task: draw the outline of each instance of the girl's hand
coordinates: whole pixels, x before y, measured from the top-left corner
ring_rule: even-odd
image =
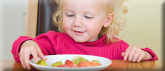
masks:
[[[27,67],[28,71],[30,68],[31,70],[29,62],[30,55],[32,55],[34,59],[34,60],[37,64],[38,60],[38,56],[39,57],[42,59],[46,60],[48,59],[44,56],[36,42],[35,42],[31,40],[28,40],[24,42],[20,48],[20,53],[19,54],[21,63],[25,70]]]
[[[139,62],[143,60],[146,60],[153,57],[147,52],[143,50],[142,50],[136,46],[131,46],[127,48],[126,51],[121,54],[124,58],[124,60],[128,60],[127,59],[131,62]]]

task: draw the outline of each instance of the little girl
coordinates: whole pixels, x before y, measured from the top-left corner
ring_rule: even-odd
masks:
[[[14,58],[16,62],[21,62],[22,66],[26,69],[30,69],[29,58],[32,57],[34,58],[35,62],[37,62],[39,57],[45,60],[47,59],[44,55],[66,54],[76,54],[93,55],[98,56],[105,57],[112,60],[116,59],[117,60],[123,60],[121,59],[127,60],[131,62],[139,62],[143,60],[158,60],[157,56],[151,49],[147,48],[139,48],[136,46],[131,46],[122,40],[116,37],[121,29],[121,28],[124,23],[123,19],[121,18],[120,17],[119,11],[121,11],[121,9],[124,14],[127,12],[127,2],[124,0],[118,0],[120,1],[114,0],[56,0],[59,6],[59,7],[57,11],[54,16],[53,15],[56,24],[58,25],[60,32],[48,31],[50,32],[46,33],[40,35],[35,38],[33,38],[26,36],[22,36],[17,39],[14,43],[12,47],[12,51]]]

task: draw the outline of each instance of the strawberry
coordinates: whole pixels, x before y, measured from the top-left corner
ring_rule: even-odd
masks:
[[[58,65],[60,66],[56,66],[59,67],[69,67],[66,65]]]
[[[69,67],[78,67],[76,64],[71,61],[67,59],[68,60],[66,60],[64,65],[68,66]]]

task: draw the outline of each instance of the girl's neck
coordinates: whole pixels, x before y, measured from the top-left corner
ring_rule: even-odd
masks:
[[[98,40],[98,36],[96,36],[96,37],[86,42],[93,42]]]

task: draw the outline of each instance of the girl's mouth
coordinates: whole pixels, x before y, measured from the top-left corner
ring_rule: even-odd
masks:
[[[73,30],[74,34],[79,35],[81,35],[85,32],[79,31],[74,31]]]

